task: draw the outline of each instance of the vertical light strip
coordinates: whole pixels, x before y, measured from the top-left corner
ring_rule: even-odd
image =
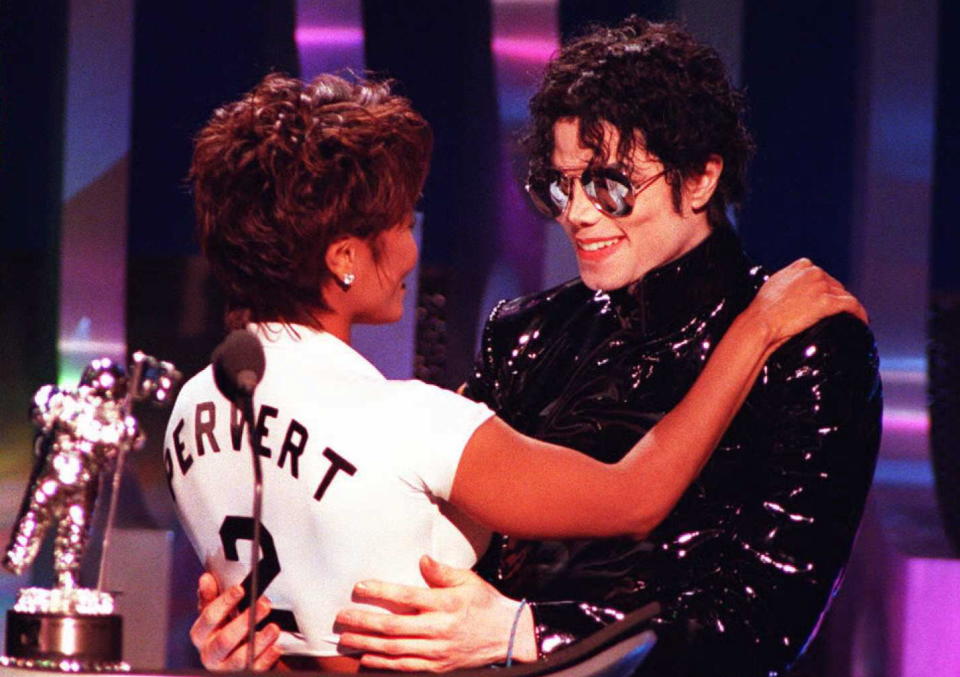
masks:
[[[301,67],[301,77],[308,81],[320,73],[350,70],[361,73],[365,66],[361,2],[357,0],[297,0],[297,25],[295,36]]]
[[[62,209],[58,383],[74,387],[83,368],[93,358],[105,356],[124,362],[126,353],[125,332],[128,157],[131,118],[130,93],[132,80],[133,0],[104,0],[94,3],[72,0],[70,7]]]
[[[499,176],[495,178],[499,204],[498,255],[488,280],[481,312],[485,315],[498,300],[534,291],[577,275],[576,263],[565,236],[552,222],[532,209],[523,188],[527,158],[517,143],[529,121],[527,104],[539,85],[545,65],[559,47],[558,9],[556,0],[494,0],[492,45],[499,107],[501,148]]]
[[[921,3],[907,7],[894,0],[880,0],[870,4],[869,19],[863,26],[860,54],[862,69],[859,87],[857,157],[851,250],[851,286],[870,313],[872,327],[880,351],[885,405],[881,457],[887,459],[929,459],[929,423],[927,414],[926,359],[933,176],[935,147],[937,32],[937,3]]]
[[[960,652],[956,649],[960,638],[960,614],[956,613],[960,599],[960,561],[947,558],[942,559],[909,557],[904,564],[905,588],[903,617],[894,619],[895,629],[904,633],[900,645],[903,653],[899,657],[901,677],[934,675],[960,675]]]
[[[721,4],[714,0],[676,0],[676,16],[685,28],[698,39],[707,43],[717,50],[726,67],[732,81],[739,87],[742,83],[741,71],[744,0],[727,0]]]

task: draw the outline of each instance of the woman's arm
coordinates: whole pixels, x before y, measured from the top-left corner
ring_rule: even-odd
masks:
[[[825,272],[802,259],[770,277],[749,307],[735,320],[714,351],[701,374],[684,399],[644,436],[617,465],[603,464],[573,450],[519,434],[496,416],[479,427],[464,448],[449,499],[478,521],[498,531],[519,537],[565,538],[627,534],[643,537],[662,521],[699,472],[744,401],[767,357],[784,341],[827,316],[846,311],[867,320],[861,305]]]
[[[570,529],[575,533],[598,533],[604,518],[624,524],[612,533],[641,533],[666,513],[698,472],[741,404],[766,358],[784,341],[827,315],[845,311],[867,320],[862,307],[824,272],[801,260],[773,276],[728,331],[686,398],[657,424],[619,465],[613,466],[592,462],[569,469],[556,469],[583,456],[568,449],[539,442],[492,421],[478,429],[461,458],[450,499],[490,524],[504,523],[504,532],[520,534],[517,527],[526,519],[535,533],[542,533],[543,522],[557,520],[552,528]],[[354,592],[358,597],[379,603],[407,604],[420,613],[398,616],[357,609],[343,610],[337,621],[349,627],[340,638],[345,645],[369,652],[362,661],[366,667],[392,669],[439,669],[453,654],[473,657],[455,667],[471,666],[502,659],[511,626],[518,602],[507,600],[470,572],[451,569],[428,560],[420,564],[431,589],[368,580]],[[202,613],[190,634],[208,669],[238,668],[245,654],[246,615],[230,621],[228,591],[211,603],[215,589],[199,596]],[[614,469],[618,491],[625,491],[625,499],[596,509],[597,515],[580,515],[575,505],[584,489],[584,477],[578,474],[577,467],[595,476]],[[523,661],[536,659],[532,617],[527,606],[517,628],[514,657]],[[687,466],[686,479],[676,480],[669,450],[675,443]],[[659,466],[661,475],[635,476],[617,467],[639,463]],[[632,507],[641,491],[646,495],[636,526],[620,516]],[[266,667],[268,641],[261,642],[258,634],[257,665]],[[547,481],[569,495],[560,500],[544,488]],[[528,515],[516,513],[545,510],[537,505],[552,504],[549,515]],[[523,510],[512,506],[527,493]],[[473,636],[500,627],[481,640]],[[694,443],[706,448],[690,455]],[[483,650],[499,640],[495,652]],[[720,391],[711,390],[713,380],[718,380]],[[604,494],[610,489],[601,484],[597,489]],[[575,523],[589,519],[587,527]]]

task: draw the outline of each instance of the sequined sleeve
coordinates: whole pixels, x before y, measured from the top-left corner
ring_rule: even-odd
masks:
[[[749,426],[748,445],[761,445],[762,464],[750,477],[736,475],[737,461],[712,463],[713,478],[704,477],[687,494],[689,504],[710,514],[689,531],[667,523],[633,551],[621,550],[616,561],[620,570],[595,597],[533,604],[540,653],[549,653],[612,622],[655,598],[665,610],[654,622],[660,640],[641,674],[775,676],[798,657],[816,628],[842,575],[859,522],[874,468],[879,441],[881,396],[875,348],[870,333],[863,325],[847,316],[829,319],[782,347],[766,366],[741,415],[741,426]],[[723,481],[750,483],[740,494],[749,498],[732,504],[711,497],[710,485]],[[650,567],[650,551],[658,551],[659,567]],[[610,560],[602,564],[592,552],[596,565],[611,571]]]
[[[486,404],[496,411],[497,393],[495,372],[496,362],[493,349],[494,335],[497,317],[506,302],[502,300],[491,310],[481,336],[480,349],[474,362],[473,370],[466,380],[463,395],[475,401]]]

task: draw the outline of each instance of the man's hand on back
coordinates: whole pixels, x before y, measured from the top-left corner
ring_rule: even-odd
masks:
[[[354,587],[354,599],[399,611],[393,614],[356,608],[344,609],[336,618],[342,646],[363,650],[362,665],[368,668],[413,671],[442,671],[480,666],[504,661],[519,602],[505,597],[471,570],[450,567],[425,556],[420,559],[421,572],[430,589],[376,581],[362,581]],[[514,660],[529,662],[537,659],[532,614],[528,607],[524,607],[517,625],[513,654]]]

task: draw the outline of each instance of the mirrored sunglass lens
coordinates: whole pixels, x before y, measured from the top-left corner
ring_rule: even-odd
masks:
[[[556,208],[551,197],[550,192],[549,180],[541,176],[531,176],[528,180],[526,189],[535,207],[542,213],[547,216],[554,217],[557,215]]]
[[[567,193],[564,189],[566,187],[561,179],[557,178],[550,181],[548,188],[550,201],[555,206],[559,213],[564,211],[566,207],[569,198]]]
[[[598,169],[585,173],[584,178],[585,191],[592,200],[604,211],[612,215],[619,216],[624,215],[630,211],[629,199],[632,191],[632,187],[628,178],[616,170],[608,169]]]

